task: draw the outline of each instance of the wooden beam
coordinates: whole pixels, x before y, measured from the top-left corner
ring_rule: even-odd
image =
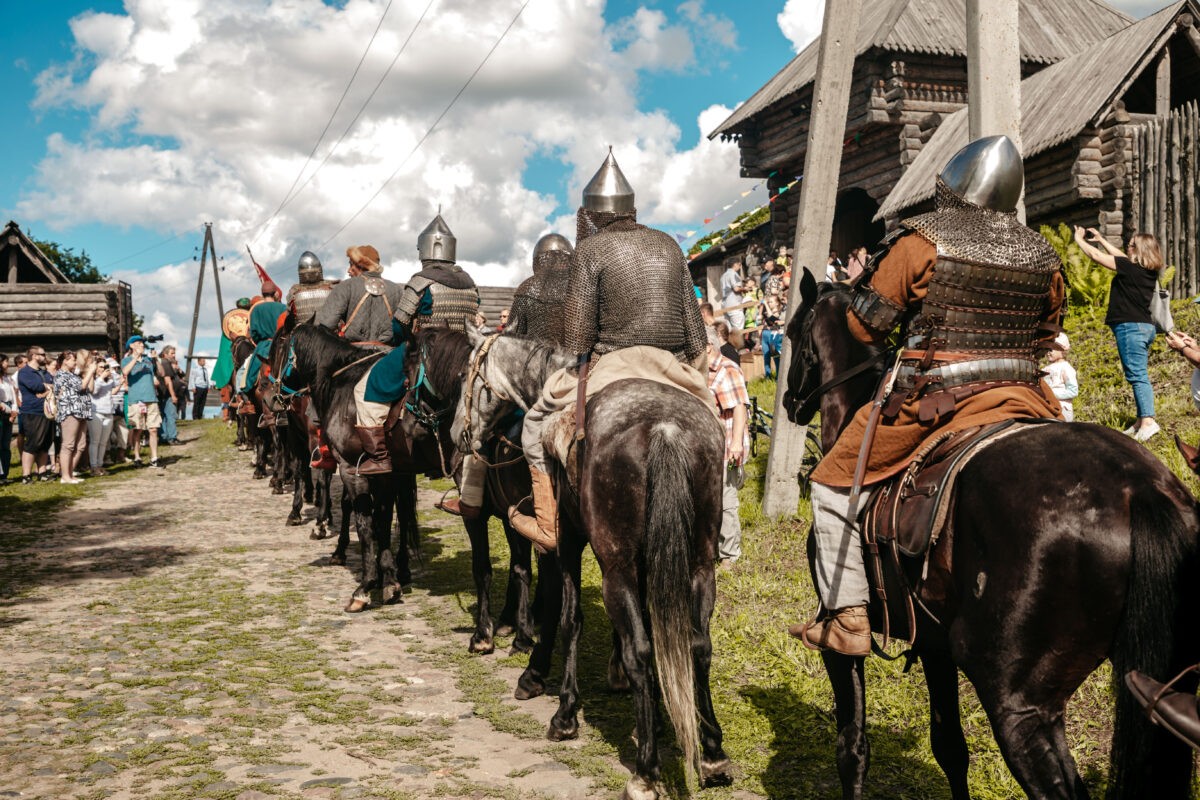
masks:
[[[853,75],[855,50],[862,0],[826,0],[813,93],[813,99],[800,195],[788,308],[794,313],[801,305],[799,268],[808,269],[819,282],[824,280],[823,268],[831,237]],[[805,451],[807,430],[787,420],[786,414],[777,412],[765,478],[762,510],[769,517],[795,516],[799,501],[798,474]],[[775,409],[782,412],[787,384],[787,372],[791,359],[791,342],[785,337],[781,350]]]
[[[18,276],[18,251],[16,246],[10,246],[9,251],[8,267],[7,272],[7,283],[16,285]]]
[[[969,142],[988,136],[1005,135],[1022,151],[1020,86],[1021,80],[1021,62],[1018,32],[1019,0],[966,0]],[[1025,217],[1023,195],[1017,205],[1018,218],[1023,222]]]
[[[1159,57],[1156,69],[1156,101],[1155,112],[1157,116],[1168,116],[1171,109],[1171,80],[1170,49],[1166,46]]]

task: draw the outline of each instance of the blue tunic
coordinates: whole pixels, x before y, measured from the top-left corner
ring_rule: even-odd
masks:
[[[395,347],[386,355],[375,363],[369,374],[364,393],[364,399],[369,402],[382,403],[391,403],[401,399],[405,395],[406,387],[405,360],[407,352],[407,341]]]

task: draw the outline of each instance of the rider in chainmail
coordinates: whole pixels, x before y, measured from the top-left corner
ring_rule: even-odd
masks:
[[[533,275],[521,283],[514,294],[509,321],[504,332],[527,335],[561,347],[563,341],[563,320],[562,313],[566,300],[570,275],[569,266],[574,250],[567,238],[555,232],[544,236],[535,245],[533,257]]]
[[[305,251],[301,256],[298,263],[298,273],[299,283],[293,285],[288,291],[285,302],[294,315],[296,324],[311,322],[323,305],[337,282],[324,280],[323,267],[318,257],[310,251]]]
[[[974,141],[954,156],[936,180],[936,211],[903,221],[857,282],[846,321],[851,332],[861,342],[879,344],[901,323],[906,335],[891,394],[882,407],[878,426],[866,443],[871,405],[859,410],[811,476],[816,585],[825,612],[817,621],[790,626],[789,633],[811,647],[860,657],[870,653],[871,633],[867,610],[869,587],[861,549],[859,489],[892,477],[906,467],[932,438],[1013,418],[1062,418],[1059,403],[1038,375],[1038,356],[1053,345],[1065,292],[1060,259],[1045,239],[1018,221],[1015,210],[1024,183],[1021,155],[1008,137],[996,136]],[[856,467],[865,471],[860,486],[856,486]]]
[[[480,303],[478,290],[472,278],[455,262],[456,250],[456,238],[439,213],[418,238],[418,252],[423,268],[408,280],[394,318],[413,334],[423,327],[446,327],[463,333],[472,325]]]
[[[583,203],[577,214],[577,243],[571,260],[563,319],[563,345],[585,362],[594,355],[600,356],[593,370],[616,374],[631,365],[643,371],[649,363],[669,382],[699,397],[710,408],[714,406],[706,381],[706,337],[684,255],[672,236],[637,224],[633,190],[619,168],[611,152],[583,192]],[[541,399],[531,408],[524,421],[522,443],[533,481],[534,516],[522,513],[518,505],[509,508],[509,519],[515,529],[546,551],[556,550],[558,538],[558,511],[542,440],[547,418],[576,400],[578,374],[562,369],[548,379]],[[602,380],[588,383],[589,393],[603,387]],[[700,371],[687,364],[699,364]]]

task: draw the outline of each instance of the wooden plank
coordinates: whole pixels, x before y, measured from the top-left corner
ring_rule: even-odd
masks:
[[[60,312],[41,310],[26,310],[9,309],[0,304],[0,321],[47,320],[58,320],[64,318],[64,314]],[[86,309],[88,310],[73,311],[70,315],[70,319],[103,320],[108,319],[111,315],[106,310]]]
[[[1156,67],[1156,102],[1155,111],[1156,115],[1165,117],[1171,113],[1171,99],[1170,86],[1171,82],[1170,51],[1168,47],[1164,47],[1159,57]]]
[[[17,283],[0,285],[0,295],[29,293],[29,294],[100,294],[117,291],[117,285],[108,283],[102,284],[50,284],[28,283]]]

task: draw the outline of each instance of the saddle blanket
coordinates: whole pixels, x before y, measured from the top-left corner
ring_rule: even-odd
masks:
[[[645,379],[668,385],[690,394],[701,400],[712,413],[717,416],[716,402],[703,375],[691,366],[680,362],[669,352],[654,347],[638,346],[614,351],[603,355],[591,365],[587,376],[586,399],[591,398],[614,382],[625,379]],[[567,455],[574,440],[578,377],[564,369],[553,374],[545,385],[540,403],[549,411],[542,438],[547,454],[564,464],[569,464]]]

